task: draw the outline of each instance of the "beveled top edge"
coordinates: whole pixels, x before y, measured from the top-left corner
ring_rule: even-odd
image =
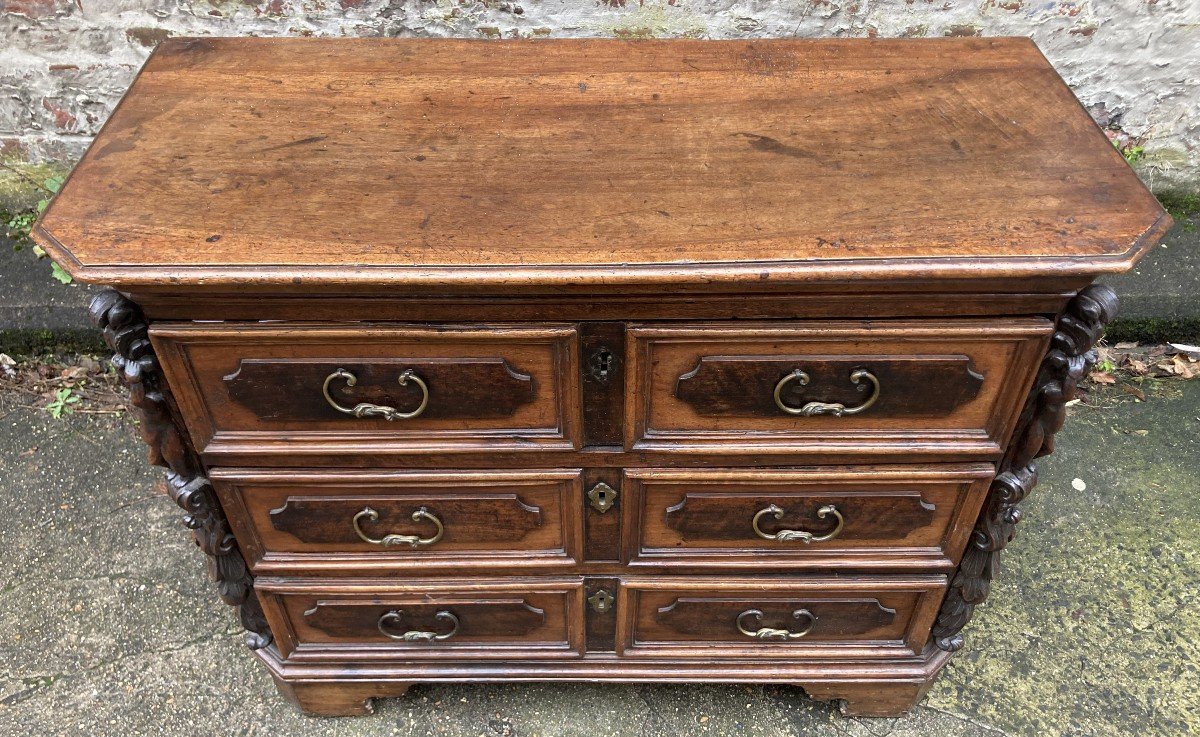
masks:
[[[311,267],[260,265],[251,267],[192,266],[167,268],[141,265],[85,267],[38,223],[30,237],[76,280],[88,284],[105,284],[123,291],[138,288],[233,287],[244,293],[256,286],[272,292],[284,287],[351,288],[371,284],[415,290],[450,288],[460,293],[490,287],[605,288],[632,286],[689,287],[751,285],[804,285],[860,279],[923,282],[931,280],[963,281],[1003,278],[1089,278],[1128,271],[1175,223],[1165,211],[1124,254],[1086,257],[870,259],[767,262],[724,262],[602,266],[563,265],[446,267],[440,268],[373,266]]]

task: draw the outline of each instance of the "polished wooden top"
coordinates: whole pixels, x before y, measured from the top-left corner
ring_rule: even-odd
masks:
[[[1073,276],[1123,270],[1160,235],[1170,220],[1028,39],[955,39],[919,40],[625,41],[614,40],[172,39],[160,45],[39,225],[34,237],[77,278],[124,287],[387,284],[394,287],[539,285],[552,287]]]

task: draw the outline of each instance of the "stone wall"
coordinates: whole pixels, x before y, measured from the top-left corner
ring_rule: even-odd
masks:
[[[965,35],[1031,35],[1097,120],[1130,155],[1143,178],[1154,188],[1196,188],[1200,180],[1200,0],[193,0],[0,0],[0,178],[67,167],[81,155],[156,43],[167,37],[189,35],[455,36],[488,38],[609,36],[730,38],[843,36],[922,37]],[[29,163],[44,165],[32,172]]]

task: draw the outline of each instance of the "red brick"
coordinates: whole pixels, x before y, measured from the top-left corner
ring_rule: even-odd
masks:
[[[24,15],[31,18],[40,18],[54,15],[58,4],[57,0],[0,0],[0,12]]]

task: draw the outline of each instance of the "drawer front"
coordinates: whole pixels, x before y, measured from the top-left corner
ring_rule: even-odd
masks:
[[[631,541],[630,565],[731,567],[752,572],[783,568],[815,568],[904,567],[912,569],[953,569],[963,551],[994,472],[989,464],[922,466],[815,467],[787,469],[629,469],[625,474],[631,502],[624,506],[627,539]]]
[[[502,470],[422,472],[214,469],[210,475],[226,509],[242,511],[232,516],[241,545],[259,573],[290,573],[327,571],[358,575],[398,569],[423,573],[440,569],[572,566],[580,559],[582,538],[582,472],[578,470]]]
[[[579,579],[366,580],[258,578],[255,585],[283,656],[298,660],[345,659],[351,650],[355,659],[378,660],[578,657],[583,652],[583,587]]]
[[[151,338],[195,442],[201,450],[274,454],[458,451],[577,448],[580,413],[576,330],[560,326],[465,328],[450,326],[395,327],[245,326],[234,327],[193,324],[167,324],[151,327]]]
[[[915,655],[923,649],[946,586],[945,576],[919,576],[756,578],[721,578],[691,577],[622,579],[617,600],[619,653],[625,656],[740,658],[858,658]]]
[[[991,459],[998,456],[1031,383],[1053,326],[1047,319],[1031,318],[1000,320],[895,321],[741,325],[635,326],[628,331],[631,388],[627,395],[627,441],[633,448],[662,451],[845,454],[884,454],[914,456],[967,455]]]

